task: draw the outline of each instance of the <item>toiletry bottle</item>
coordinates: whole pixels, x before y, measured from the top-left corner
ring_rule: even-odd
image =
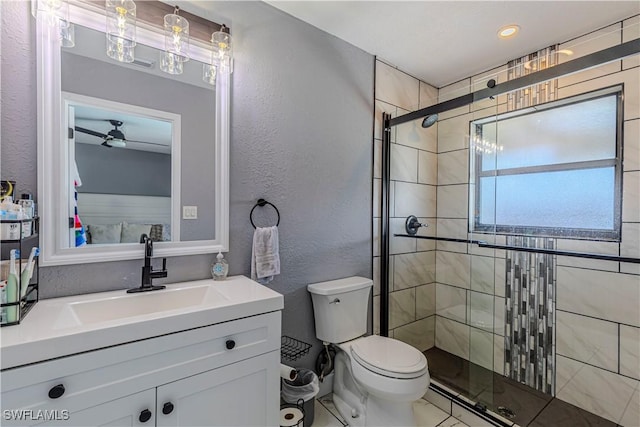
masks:
[[[35,213],[34,202],[30,193],[23,193],[20,200],[18,200],[18,204],[20,204],[23,208],[25,212],[29,217],[29,218],[33,218],[35,217]]]
[[[26,266],[23,270],[21,274],[21,281],[20,279],[21,287],[20,298],[23,298],[26,294],[34,269],[35,265],[35,259],[39,254],[39,247],[33,247],[30,253]]]
[[[15,220],[24,219],[24,214],[20,205],[14,203],[12,196],[6,196],[0,204],[0,219],[7,220]],[[16,240],[27,236],[21,235],[22,224],[16,222],[11,223],[3,223],[0,230],[1,238],[4,240]]]
[[[224,258],[220,251],[216,257],[217,261],[213,265],[211,270],[212,274],[214,280],[222,280],[226,279],[228,272],[229,267],[227,262]]]
[[[16,265],[16,257],[19,256],[19,251],[15,249],[10,250],[10,265],[6,288],[6,298],[8,303],[17,302],[18,300],[18,279]],[[17,305],[6,308],[6,322],[9,323],[17,321]]]
[[[7,282],[8,281],[4,280],[0,282],[0,303],[4,305],[7,301],[6,290],[6,286]],[[0,310],[0,323],[5,323],[6,321],[6,309],[7,308],[3,307]]]
[[[21,199],[16,202],[22,208],[23,214],[21,219],[29,220],[33,219],[35,215],[34,208],[34,204],[30,194],[28,193],[23,193]],[[27,221],[22,223],[22,238],[31,236],[33,233],[33,225],[32,221]]]

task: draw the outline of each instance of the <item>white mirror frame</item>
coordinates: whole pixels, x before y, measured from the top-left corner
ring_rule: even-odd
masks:
[[[61,144],[66,138],[65,117],[61,89],[61,56],[60,41],[55,28],[50,27],[45,18],[39,15],[36,19],[37,105],[38,171],[38,207],[40,219],[41,266],[64,265],[138,259],[145,257],[143,247],[139,244],[102,245],[93,247],[89,245],[81,248],[61,248],[60,242],[68,236],[68,229],[61,230],[59,224],[69,217],[68,206],[60,201],[67,190],[68,172],[66,168],[67,144]],[[229,138],[230,106],[230,75],[219,73],[215,91],[216,101],[215,163],[214,167],[215,173],[215,240],[175,242],[159,242],[155,245],[154,256],[163,257],[213,253],[228,250],[229,234]],[[69,8],[70,22],[104,32],[105,22],[104,11],[95,6],[70,3]],[[161,31],[138,20],[137,27],[137,42],[163,50],[164,38]],[[191,40],[190,57],[206,64],[210,59],[210,50],[206,44]]]

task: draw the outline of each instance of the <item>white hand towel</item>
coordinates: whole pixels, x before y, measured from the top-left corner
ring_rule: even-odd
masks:
[[[266,284],[272,281],[274,276],[280,273],[279,243],[278,230],[277,225],[270,227],[257,227],[254,232],[253,241],[251,263],[251,278],[263,284]]]

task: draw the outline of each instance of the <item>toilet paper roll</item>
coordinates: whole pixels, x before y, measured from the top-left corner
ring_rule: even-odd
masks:
[[[292,367],[282,364],[280,366],[280,374],[281,378],[292,381],[296,379],[298,374],[296,369]]]
[[[280,427],[286,427],[303,426],[303,420],[304,416],[301,410],[297,408],[293,407],[291,408],[287,408],[281,409],[280,414]]]

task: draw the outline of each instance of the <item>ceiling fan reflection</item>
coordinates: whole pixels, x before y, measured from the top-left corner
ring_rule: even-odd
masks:
[[[99,120],[102,121],[108,121],[115,128],[105,133],[107,134],[78,126],[75,126],[75,131],[98,137],[104,139],[101,145],[110,148],[116,147],[119,148],[125,148],[128,142],[153,145],[167,147],[163,144],[145,141],[127,139],[122,131],[118,128],[122,126],[123,122],[119,120],[109,119]],[[85,120],[96,120],[94,119],[82,119]]]

